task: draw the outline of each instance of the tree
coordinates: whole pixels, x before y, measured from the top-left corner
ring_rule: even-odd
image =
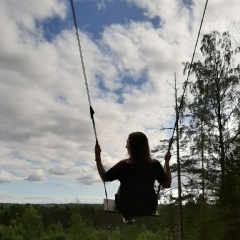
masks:
[[[0,225],[0,239],[5,240],[24,240],[24,238],[15,232],[14,227],[10,226],[6,226]]]
[[[39,215],[37,211],[33,206],[30,205],[26,207],[22,215],[19,219],[19,224],[21,224],[24,231],[24,239],[34,239],[39,236],[41,236],[41,232],[42,234],[44,227],[43,229],[42,219],[40,215]]]
[[[229,190],[229,186],[235,185],[236,179],[240,179],[238,174],[233,177],[233,173],[237,160],[237,155],[233,153],[233,149],[240,134],[239,114],[240,100],[238,87],[240,79],[240,64],[236,65],[234,58],[235,54],[238,54],[238,49],[232,48],[231,38],[228,32],[221,33],[215,31],[203,36],[201,50],[204,60],[195,62],[191,65],[191,73],[195,75],[196,81],[189,83],[191,96],[189,98],[188,109],[190,118],[189,131],[191,138],[193,158],[192,159],[192,172],[201,183],[204,196],[205,197],[205,190],[209,193],[209,197],[221,205],[221,209],[229,209],[222,214],[225,219],[229,220],[232,207],[233,192]],[[185,71],[190,68],[190,64],[188,62],[185,66]]]

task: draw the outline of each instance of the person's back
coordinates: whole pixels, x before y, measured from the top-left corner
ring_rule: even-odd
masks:
[[[151,159],[151,156],[147,136],[140,132],[133,132],[128,136],[126,148],[128,149],[129,159],[122,160],[115,165],[106,172],[101,162],[101,155],[100,157],[101,150],[98,144],[95,147],[95,153],[98,171],[103,181],[112,181],[117,179],[121,182],[118,192],[115,197],[115,202],[118,208],[123,215],[125,223],[131,221],[134,216],[141,216],[150,215],[156,209],[157,203],[157,197],[154,188],[154,183],[156,179],[163,187],[170,187],[171,181],[171,175],[169,165],[169,161],[171,157],[170,151],[165,155],[166,173],[164,171],[162,166],[159,161]]]
[[[157,196],[154,189],[154,185],[157,175],[158,165],[156,160],[153,160],[143,164],[130,164],[125,161],[121,162],[123,166],[121,176],[119,179],[120,183],[119,191],[116,195],[116,204],[120,211],[126,215],[126,213],[133,216],[151,215],[156,209],[157,203]]]

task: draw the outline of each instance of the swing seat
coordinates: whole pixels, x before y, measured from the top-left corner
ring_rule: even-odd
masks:
[[[104,199],[104,211],[110,213],[121,213],[117,208],[115,202],[115,200],[111,199]],[[159,217],[159,214],[157,210],[155,211],[150,215],[147,216]]]
[[[110,199],[104,199],[104,210],[105,212],[114,213],[120,213],[116,206],[115,201],[116,200]]]

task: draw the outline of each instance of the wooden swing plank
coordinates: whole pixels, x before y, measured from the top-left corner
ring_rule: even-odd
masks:
[[[105,212],[116,213],[120,213],[115,204],[115,200],[111,199],[104,199],[104,210]]]
[[[115,200],[111,199],[104,199],[104,211],[110,213],[121,213],[117,208],[115,202]],[[151,215],[148,216],[159,217],[159,214],[157,210],[156,212]]]

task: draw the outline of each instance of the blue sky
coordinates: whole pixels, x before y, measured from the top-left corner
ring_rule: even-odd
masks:
[[[98,7],[94,1],[85,1],[80,4],[76,4],[76,9],[78,20],[79,27],[88,32],[89,32],[98,38],[102,31],[104,27],[113,24],[125,24],[131,21],[150,21],[154,24],[159,25],[159,18],[156,22],[156,19],[151,19],[144,15],[143,10],[132,4],[126,4],[126,1],[115,1],[109,2],[106,6]],[[86,13],[91,12],[91,15]]]
[[[104,189],[97,172],[94,160],[94,134],[90,118],[86,91],[69,1],[59,0],[45,0],[41,1],[27,0],[17,1],[1,0],[0,5],[1,20],[0,25],[1,34],[0,45],[0,155],[0,196],[2,202],[33,203],[60,203],[75,202],[77,197],[81,203],[101,203],[104,196]],[[173,89],[167,82],[173,82],[176,72],[179,89],[186,78],[182,75],[182,62],[190,61],[192,54],[204,6],[203,2],[199,0],[188,1],[140,0],[98,0],[81,0],[74,1],[92,104],[94,109],[99,142],[102,148],[103,165],[108,169],[119,160],[127,157],[125,146],[129,132],[142,131],[148,136],[151,148],[157,145],[160,140],[172,134],[161,130],[161,126],[172,127],[174,122],[173,108],[167,106],[174,105]],[[239,22],[239,2],[235,0],[225,1],[209,1],[203,27],[202,34],[216,29],[220,31],[231,29],[231,21]],[[109,196],[113,197],[118,187],[118,182],[107,184]],[[198,47],[196,57],[201,58]],[[175,162],[174,155],[171,162]]]
[[[94,1],[88,1],[74,2],[74,6],[76,14],[78,26],[82,31],[86,31],[97,39],[101,38],[101,34],[105,27],[114,24],[125,24],[131,21],[140,22],[148,21],[152,23],[156,28],[160,26],[160,17],[151,18],[145,15],[143,9],[139,9],[136,5],[129,3],[125,3],[127,2],[122,0],[120,1],[111,1],[106,4],[98,4]],[[69,7],[67,14],[67,18],[63,20],[57,18],[50,19],[43,23],[45,37],[50,40],[63,29],[71,27],[73,23],[72,20],[72,13]],[[42,23],[39,24],[42,25]]]

